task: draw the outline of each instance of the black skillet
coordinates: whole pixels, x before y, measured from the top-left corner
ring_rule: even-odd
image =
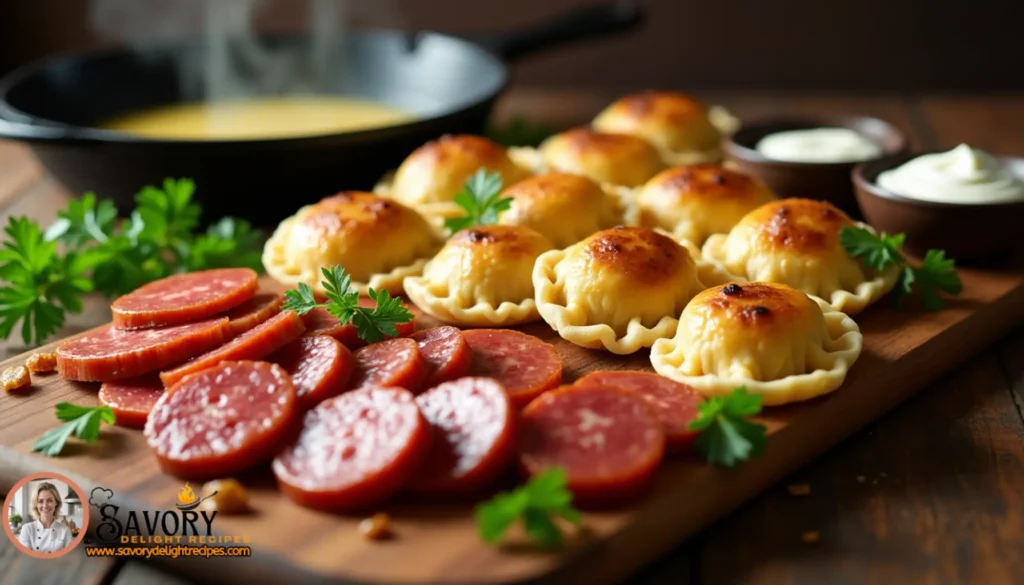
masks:
[[[349,33],[344,42],[343,74],[327,91],[366,98],[418,112],[418,121],[374,130],[274,140],[205,141],[148,139],[90,126],[119,114],[182,101],[197,101],[199,89],[180,74],[178,64],[182,58],[198,63],[198,45],[182,44],[135,51],[123,50],[85,53],[65,56],[22,67],[0,80],[0,137],[26,141],[47,170],[75,195],[88,191],[114,199],[123,214],[131,209],[133,195],[144,185],[160,183],[164,177],[193,177],[197,184],[196,196],[209,222],[226,214],[248,218],[258,225],[272,226],[303,204],[344,189],[369,189],[385,172],[396,167],[413,149],[445,133],[482,133],[495,101],[509,84],[509,71],[504,62],[564,43],[630,29],[640,21],[639,8],[628,2],[595,4],[526,30],[463,39],[430,32],[412,34],[388,30]],[[300,38],[276,38],[266,43],[300,43]]]

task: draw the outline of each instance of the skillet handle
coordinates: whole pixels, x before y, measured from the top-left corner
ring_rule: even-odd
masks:
[[[631,30],[643,21],[643,12],[634,0],[619,0],[608,2],[601,2],[571,11],[544,23],[530,26],[512,32],[471,35],[461,35],[493,53],[503,60],[512,61],[536,52],[564,44]]]

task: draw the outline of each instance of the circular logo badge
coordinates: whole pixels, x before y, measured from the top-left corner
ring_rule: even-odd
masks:
[[[6,534],[20,551],[32,557],[47,559],[61,557],[77,547],[84,539],[89,523],[89,503],[84,491],[70,479],[58,473],[43,472],[30,475],[17,482],[7,494],[2,512],[2,520]]]

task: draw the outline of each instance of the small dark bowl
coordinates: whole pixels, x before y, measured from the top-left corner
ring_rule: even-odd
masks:
[[[921,154],[925,153],[896,155],[856,166],[852,173],[852,183],[855,187],[857,200],[868,223],[881,232],[907,234],[903,248],[912,255],[921,257],[931,248],[944,250],[948,258],[953,258],[959,263],[986,263],[999,260],[1011,255],[1021,247],[1020,227],[1024,221],[1024,202],[966,204],[923,201],[899,196],[876,185],[878,174],[896,167]],[[1024,158],[997,156],[998,161],[1024,169]]]
[[[860,116],[841,116],[816,118],[775,120],[754,124],[745,124],[739,131],[724,140],[725,159],[734,164],[743,172],[761,179],[779,196],[785,198],[796,197],[829,201],[856,219],[862,218],[850,181],[850,173],[855,166],[863,161],[839,163],[813,163],[780,161],[765,157],[756,150],[757,143],[767,135],[783,131],[831,127],[844,127],[854,130],[881,146],[884,156],[906,153],[908,149],[908,142],[904,133],[888,122],[875,118]]]

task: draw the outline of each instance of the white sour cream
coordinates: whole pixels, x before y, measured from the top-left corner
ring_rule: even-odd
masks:
[[[778,161],[816,163],[842,163],[863,161],[879,157],[883,154],[882,148],[861,134],[851,129],[839,127],[825,127],[812,129],[785,131],[767,135],[758,142],[756,150],[765,157]]]
[[[1015,201],[1024,201],[1024,169],[1011,169],[986,152],[962,144],[948,152],[918,156],[898,167],[879,174],[876,182],[880,187],[900,196],[927,201],[970,204],[975,203],[997,203]]]

